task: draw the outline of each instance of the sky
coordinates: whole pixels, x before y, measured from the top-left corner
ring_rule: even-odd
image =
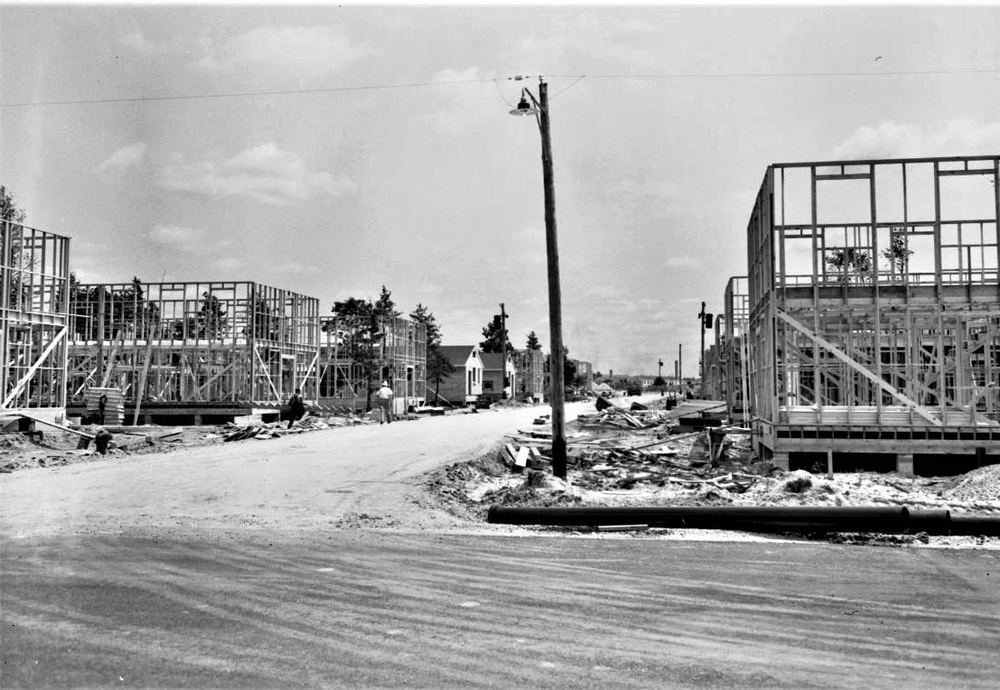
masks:
[[[959,6],[909,5],[474,5],[34,4],[0,2],[0,178],[34,227],[71,238],[71,268],[83,282],[254,281],[316,297],[324,314],[346,297],[377,298],[383,284],[404,314],[423,303],[437,318],[446,345],[475,344],[504,302],[512,344],[521,348],[532,330],[548,348],[549,326],[541,141],[534,119],[509,116],[525,86],[537,95],[540,77],[548,84],[564,339],[570,357],[592,362],[596,371],[638,374],[671,374],[681,346],[684,376],[697,376],[701,301],[709,312],[721,312],[727,279],[746,272],[746,225],[757,190],[769,163],[819,160],[1000,153],[1000,3]]]

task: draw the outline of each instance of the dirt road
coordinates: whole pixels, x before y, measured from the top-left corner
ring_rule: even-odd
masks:
[[[415,491],[419,477],[430,469],[488,451],[507,433],[529,426],[535,417],[549,412],[549,407],[524,407],[377,425],[338,428],[261,441],[251,440],[160,454],[112,458],[103,462],[31,470],[1,477],[0,529],[4,535],[101,533],[140,528],[178,529],[191,527],[317,529],[365,515],[370,520],[420,527],[451,523],[446,515],[420,510],[405,497]],[[568,420],[593,407],[593,403],[570,403],[565,407]]]
[[[666,540],[606,535],[531,534],[501,525],[471,525],[420,503],[419,476],[429,469],[480,453],[540,413],[537,408],[316,432],[267,441],[248,441],[168,454],[27,471],[0,477],[0,687],[647,687],[824,687],[993,688],[1000,671],[1000,553],[995,551],[880,548],[767,540],[738,543]],[[591,405],[570,406],[571,416]]]

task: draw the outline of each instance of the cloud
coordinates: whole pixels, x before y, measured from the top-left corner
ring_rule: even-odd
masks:
[[[1000,149],[1000,121],[983,123],[968,119],[956,119],[948,122],[943,129],[932,131],[917,125],[886,121],[874,126],[865,125],[860,127],[835,149],[833,155],[837,159],[895,158],[949,155],[972,155],[992,152]]]
[[[226,160],[206,160],[188,164],[181,163],[164,167],[158,181],[164,188],[204,195],[233,196],[245,195],[267,204],[282,205],[306,200],[316,195],[325,194],[337,197],[355,191],[356,187],[351,179],[343,175],[336,176],[326,171],[310,171],[297,153],[279,150],[272,142],[243,151]]]
[[[217,259],[214,263],[215,268],[221,271],[235,271],[243,268],[247,265],[245,261],[236,257],[226,256]]]
[[[372,52],[369,46],[352,42],[341,27],[332,26],[272,27],[262,26],[220,44],[206,46],[211,53],[200,60],[196,66],[208,71],[228,74],[265,71],[289,74],[306,79],[324,76],[339,71],[352,62]]]
[[[150,239],[159,244],[184,252],[191,252],[201,248],[203,238],[205,234],[203,230],[195,228],[173,225],[156,225],[149,234]]]
[[[142,142],[137,142],[132,144],[122,147],[117,150],[96,168],[100,171],[111,169],[124,169],[137,164],[143,160],[148,146]]]

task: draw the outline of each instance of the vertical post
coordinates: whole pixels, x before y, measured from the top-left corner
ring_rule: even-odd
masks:
[[[502,356],[501,371],[501,399],[507,399],[506,389],[507,373],[506,367],[507,351],[507,343],[506,318],[505,307],[504,303],[500,303],[501,317],[501,352]]]
[[[682,344],[678,344],[678,365],[677,369],[678,383],[678,392],[681,393],[683,392],[683,371],[682,348]]]
[[[701,310],[698,316],[700,321],[700,340],[701,338],[699,358],[700,397],[705,398],[705,378],[704,363],[705,341],[705,311],[706,303],[703,301],[701,305]]]
[[[104,350],[105,328],[105,311],[106,307],[105,298],[105,288],[103,284],[98,285],[97,343],[97,357],[95,381],[103,387],[104,365]]]
[[[561,301],[554,191],[554,179],[551,148],[548,85],[540,79],[539,88],[539,99],[540,103],[539,126],[541,134],[547,259],[551,357],[551,384],[553,475],[566,479],[567,469],[564,399],[564,358],[562,332]]]

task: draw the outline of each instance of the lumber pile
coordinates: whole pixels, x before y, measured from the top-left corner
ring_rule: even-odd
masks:
[[[548,461],[542,457],[541,453],[537,447],[530,445],[523,445],[516,447],[512,443],[507,443],[501,448],[500,455],[500,459],[514,472],[521,472],[527,469],[539,469],[547,465]]]
[[[254,438],[260,440],[275,438],[290,434],[295,434],[313,430],[330,428],[329,424],[315,419],[311,419],[307,416],[300,420],[295,421],[289,429],[286,422],[260,423],[246,425],[226,424],[227,431],[223,435],[223,442],[239,441]]]
[[[103,394],[107,396],[105,408],[104,419],[99,422],[103,424],[111,424],[122,425],[124,421],[124,398],[120,389],[116,388],[90,387],[85,395],[87,415],[90,419],[100,417],[100,399]]]

